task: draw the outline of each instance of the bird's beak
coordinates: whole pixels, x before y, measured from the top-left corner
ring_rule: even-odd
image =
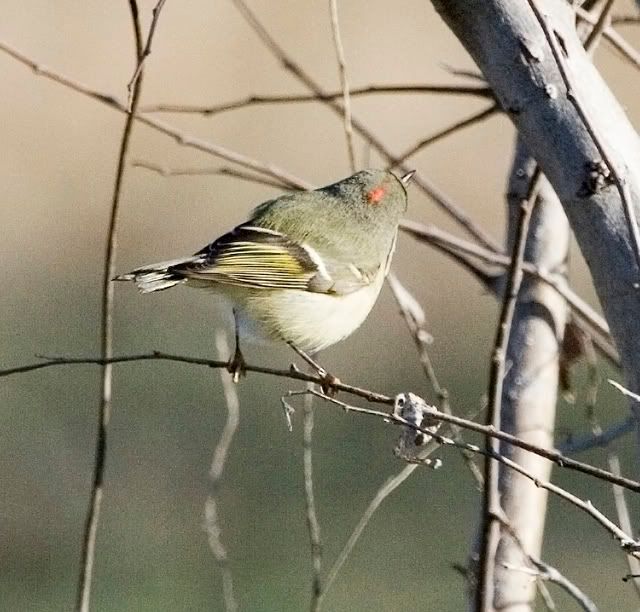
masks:
[[[409,183],[415,174],[417,170],[412,170],[404,174],[401,178],[400,176],[400,180],[403,184],[406,187]]]

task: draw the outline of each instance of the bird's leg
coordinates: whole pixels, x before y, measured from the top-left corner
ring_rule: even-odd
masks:
[[[241,376],[246,376],[246,362],[240,349],[239,332],[239,325],[236,311],[234,308],[233,312],[234,316],[235,334],[235,348],[233,356],[228,363],[227,368],[231,375],[234,383],[238,383]]]
[[[340,379],[331,374],[314,359],[315,355],[310,355],[291,342],[287,342],[291,347],[305,362],[311,366],[322,380],[321,387],[322,392],[326,395],[333,396],[337,392],[335,386],[340,383]]]

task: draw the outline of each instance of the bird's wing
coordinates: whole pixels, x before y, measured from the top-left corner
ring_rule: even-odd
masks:
[[[294,289],[333,294],[346,294],[369,284],[375,275],[361,270],[350,264],[344,264],[321,254],[315,249],[303,243],[299,243],[277,231],[245,224],[224,235],[200,251],[191,260],[171,267],[169,271],[185,278],[259,289]]]

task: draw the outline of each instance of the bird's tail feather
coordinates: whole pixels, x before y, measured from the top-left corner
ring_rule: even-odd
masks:
[[[138,289],[143,293],[148,293],[167,289],[178,284],[184,283],[187,279],[177,271],[170,269],[175,266],[189,262],[195,258],[192,257],[144,266],[136,269],[129,273],[117,276],[112,280],[117,281],[134,281]]]

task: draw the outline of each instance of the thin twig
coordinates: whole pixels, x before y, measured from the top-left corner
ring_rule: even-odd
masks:
[[[590,598],[576,585],[554,567],[544,562],[527,551],[525,546],[518,534],[505,515],[501,515],[498,519],[506,531],[517,545],[528,562],[532,565],[534,569],[510,567],[512,570],[529,572],[537,578],[541,580],[546,580],[557,585],[570,595],[587,612],[598,612],[598,608]],[[554,611],[555,607],[548,607]]]
[[[317,102],[335,100],[343,97],[343,91],[335,91],[315,94],[252,95],[226,103],[211,105],[157,104],[140,106],[140,112],[160,112],[198,114],[209,116],[259,105]],[[389,85],[372,85],[350,89],[350,97],[397,94],[407,95],[426,94],[471,96],[485,99],[493,97],[491,89],[485,85],[420,85],[393,84]]]
[[[312,564],[312,590],[310,606],[311,612],[318,612],[322,590],[321,574],[322,568],[322,547],[320,527],[316,509],[313,476],[313,436],[314,420],[313,395],[309,394],[304,397],[303,426],[303,467],[306,519],[310,545]],[[313,388],[312,384],[309,389]]]
[[[530,218],[536,198],[542,174],[537,166],[531,178],[529,188],[525,198],[521,203],[520,214],[516,228],[511,261],[492,355],[488,395],[488,404],[486,424],[500,430],[502,395],[506,364],[506,356],[516,304],[523,275],[522,270]],[[484,484],[482,510],[482,524],[479,551],[478,572],[475,595],[476,610],[486,612],[493,610],[494,602],[494,589],[495,559],[500,533],[500,525],[496,518],[501,512],[499,496],[499,464],[487,457],[484,468]],[[491,453],[499,453],[500,447],[498,440],[486,438],[486,450]]]
[[[136,114],[133,119],[174,139],[179,145],[195,149],[231,162],[277,179],[292,187],[299,189],[309,189],[313,187],[310,183],[293,175],[273,164],[261,162],[221,146],[191,135],[171,125],[147,115]],[[21,52],[4,42],[0,42],[0,51],[4,52],[32,70],[36,75],[45,77],[66,87],[100,102],[113,109],[128,114],[127,105],[115,97],[92,89],[81,83],[41,65],[31,59]]]
[[[591,30],[584,43],[584,47],[587,52],[594,52],[604,32],[611,25],[611,14],[615,0],[608,0],[602,9],[594,26]]]
[[[144,48],[139,56],[136,68],[127,86],[127,89],[129,93],[129,111],[132,107],[132,103],[134,87],[142,71],[146,58],[150,55],[152,42],[161,11],[166,1],[167,0],[159,0],[152,11],[152,19]]]
[[[321,606],[327,593],[333,584],[343,566],[372,517],[385,499],[403,483],[415,470],[420,465],[417,463],[407,464],[398,474],[387,479],[376,493],[359,520],[348,539],[328,573],[319,600],[319,606]]]
[[[557,607],[546,585],[538,574],[537,585],[538,591],[548,612],[557,612]]]
[[[604,37],[626,60],[637,68],[640,68],[640,53],[631,45],[612,27],[605,27],[603,33]],[[582,20],[593,25],[597,24],[597,18],[581,8],[577,8],[576,13],[577,17]]]
[[[439,443],[432,439],[427,444],[416,456],[415,461],[406,465],[395,475],[387,479],[376,492],[373,498],[365,510],[334,563],[328,572],[320,599],[321,605],[327,593],[335,581],[339,573],[371,519],[386,498],[411,476],[418,466],[427,465],[426,461],[429,456],[440,447]],[[456,426],[450,425],[451,431],[444,434],[453,433]],[[461,452],[468,453],[467,449],[461,448]]]
[[[424,311],[416,299],[399,280],[392,270],[387,277],[387,283],[396,302],[418,352],[419,360],[425,375],[438,399],[439,410],[445,411],[444,406],[448,401],[448,392],[439,383],[426,346],[431,343],[432,338],[426,329],[426,319]]]
[[[355,173],[356,167],[355,150],[354,146],[353,131],[351,119],[351,109],[349,87],[346,62],[340,32],[337,0],[329,0],[330,8],[332,32],[338,65],[340,77],[341,86],[343,94],[342,98],[343,104],[344,128],[347,144],[348,155],[351,171]]]
[[[226,148],[193,136],[173,126],[148,116],[137,115],[134,119],[172,138],[182,146],[193,148],[278,179],[290,187],[297,189],[312,189],[314,185],[272,164],[266,164]],[[112,95],[97,91],[73,79],[39,64],[12,46],[0,41],[0,50],[32,70],[36,75],[45,77],[76,92],[89,97],[123,113],[128,113],[127,106]],[[414,176],[413,182],[443,208],[449,211],[470,234],[475,235],[482,244],[496,250],[497,247],[492,239],[482,232],[460,208],[425,178]],[[370,145],[375,147],[390,161],[393,157],[376,138],[362,126],[354,123],[354,126]],[[323,99],[324,91],[309,99]],[[326,99],[340,97],[339,93],[326,95]],[[392,86],[394,90],[402,86]],[[442,86],[443,91],[449,86]]]
[[[508,569],[529,573],[540,580],[547,580],[557,585],[576,600],[576,601],[585,612],[598,612],[598,608],[586,593],[554,567],[535,557],[527,551],[524,544],[513,527],[508,521],[506,516],[502,516],[498,519],[506,531],[520,549],[528,563],[533,566],[532,568],[524,567],[515,567],[509,566]],[[555,610],[555,606],[548,609]]]
[[[519,464],[502,454],[473,444],[457,441],[453,439],[422,428],[392,412],[388,413],[377,410],[349,405],[333,397],[328,396],[314,389],[300,392],[301,393],[311,393],[330,403],[339,406],[348,412],[363,414],[382,419],[386,422],[407,426],[426,435],[441,445],[462,448],[492,459],[516,471],[532,481],[537,486],[544,488],[565,500],[589,515],[614,537],[625,551],[631,551],[634,555],[638,556],[638,543],[594,506],[590,500],[584,500],[552,483],[538,478]],[[429,417],[433,416],[435,409],[429,409],[426,413]],[[445,420],[440,414],[441,420]]]
[[[202,139],[190,135],[166,123],[147,116],[136,115],[134,119],[172,138],[180,145],[199,150],[275,178],[296,189],[312,189],[313,185],[272,164],[266,164]],[[127,106],[115,97],[92,89],[81,83],[41,65],[10,45],[0,41],[0,50],[29,68],[37,75],[47,78],[76,92],[89,97],[123,113],[127,113]],[[414,176],[413,182],[453,216],[463,228],[478,239],[480,243],[496,252],[500,251],[495,242],[477,226],[473,222],[468,215],[425,178]],[[372,147],[376,148],[390,163],[394,158],[386,149],[383,144],[361,125],[354,122],[354,127]]]
[[[136,160],[131,163],[133,167],[145,169],[159,174],[164,177],[181,176],[209,176],[213,175],[228,176],[251,182],[281,189],[291,189],[290,185],[279,180],[276,180],[227,167],[207,168],[168,168],[164,166],[141,160]]]
[[[218,511],[217,497],[228,454],[236,431],[239,425],[240,409],[237,388],[228,372],[221,370],[220,375],[227,411],[227,416],[223,430],[214,450],[212,461],[209,473],[210,483],[210,492],[205,503],[205,522],[209,545],[221,574],[222,579],[223,599],[226,612],[234,612],[239,608],[234,595],[233,578],[226,549],[222,542],[222,531]],[[228,359],[229,349],[225,334],[221,331],[217,331],[215,337],[217,352],[220,359]]]
[[[614,365],[619,366],[619,358],[617,352],[612,344],[608,326],[605,320],[569,288],[558,282],[554,274],[539,268],[529,262],[523,262],[522,268],[524,273],[529,274],[549,285],[565,299],[573,312],[597,335],[594,339],[594,343],[597,347]],[[453,250],[470,255],[486,263],[508,269],[512,259],[506,255],[489,250],[454,236],[438,228],[408,220],[403,220],[400,225],[400,229],[410,234],[417,239],[442,249],[448,254]]]
[[[484,76],[480,71],[476,70],[471,70],[464,68],[460,68],[450,64],[446,62],[440,61],[439,63],[441,67],[453,76],[466,78],[481,82],[486,84],[486,80]]]
[[[93,569],[95,557],[97,533],[103,496],[104,475],[107,447],[107,430],[110,418],[112,395],[112,365],[106,362],[113,354],[113,318],[115,297],[113,284],[111,280],[115,274],[117,247],[117,227],[123,180],[131,133],[144,75],[141,72],[132,92],[131,113],[127,115],[122,134],[106,239],[101,294],[101,313],[100,324],[101,356],[103,360],[100,401],[98,412],[98,423],[90,498],[84,526],[81,557],[76,596],[76,611],[89,612]],[[142,51],[142,39],[137,2],[133,0],[129,0],[129,4],[135,41],[136,61],[140,59]]]
[[[640,403],[640,395],[637,394],[631,391],[619,383],[609,378],[607,382],[619,391],[624,395],[634,400],[635,402]]]
[[[343,111],[342,105],[334,100],[322,100],[326,93],[284,50],[274,39],[243,0],[232,0],[234,4],[265,45],[278,60],[286,70],[292,74],[312,92],[337,114],[342,117]],[[456,204],[424,177],[415,174],[413,178],[413,183],[426,194],[467,231],[485,246],[496,251],[500,250],[496,242],[485,232]],[[388,164],[395,165],[395,157],[386,147],[382,141],[378,138],[361,122],[352,115],[352,124],[355,131],[369,143],[381,155],[385,158]],[[400,168],[404,173],[412,169],[403,164]]]
[[[508,443],[550,460],[560,467],[580,472],[607,482],[614,483],[635,492],[640,492],[640,482],[624,477],[618,477],[605,470],[568,457],[557,450],[539,447],[503,431],[495,431],[493,427],[481,424],[468,419],[441,412],[434,408],[429,410],[429,418],[458,426]],[[79,364],[98,365],[156,360],[177,362],[213,368],[228,368],[228,362],[159,352],[117,356],[107,359],[96,357],[91,358],[49,357],[42,357],[45,361],[0,370],[0,378],[29,372],[50,367]],[[282,369],[246,364],[247,371],[312,383],[319,385],[325,384],[337,391],[342,391],[374,403],[394,405],[394,398],[371,390],[347,384],[336,379],[329,382],[325,377],[305,373],[293,366],[288,369]],[[358,412],[366,412],[366,409],[353,409]]]
[[[416,347],[422,368],[438,399],[438,406],[441,411],[451,415],[448,390],[441,386],[432,363],[427,347],[431,338],[425,327],[425,316],[423,310],[417,301],[395,275],[392,271],[387,277],[387,281]],[[464,462],[481,491],[483,484],[483,476],[472,455],[462,448],[461,453]],[[461,439],[460,428],[452,425],[452,433],[456,439]]]
[[[481,122],[499,112],[499,108],[497,104],[493,103],[491,105],[479,111],[464,119],[458,121],[447,127],[420,141],[396,157],[390,167],[401,166],[410,158],[424,149],[438,141],[453,134],[465,128]]]
[[[597,433],[593,433],[580,437],[571,437],[558,446],[558,450],[566,455],[582,452],[600,447],[605,447],[620,437],[634,430],[637,421],[633,415],[629,415],[626,419],[607,428]]]
[[[320,607],[327,593],[335,581],[339,573],[371,519],[386,498],[411,476],[417,467],[421,465],[426,465],[426,459],[441,446],[435,441],[431,439],[424,448],[417,453],[415,460],[407,465],[395,475],[387,479],[378,490],[360,518],[327,575],[319,601]],[[450,424],[450,431],[444,435],[454,434],[458,430],[457,426]],[[465,455],[470,452],[465,449],[459,449]]]
[[[620,526],[626,533],[634,534],[629,510],[625,496],[624,489],[616,485],[612,485],[614,500]],[[627,554],[626,558],[629,570],[629,573],[637,595],[640,596],[640,561],[636,556]],[[615,453],[608,452],[608,464],[611,472],[617,475],[621,474],[619,458]]]
[[[618,15],[612,17],[611,21],[611,25],[615,26],[622,25],[636,25],[640,24],[640,15]]]
[[[566,592],[570,596],[587,612],[598,612],[598,608],[588,595],[559,571],[558,569],[542,561],[532,557],[531,562],[537,567],[537,577],[555,584]]]
[[[619,522],[622,529],[629,533],[633,533],[633,531],[629,509],[625,498],[624,489],[616,485],[613,485],[613,495]],[[629,569],[629,576],[632,581],[637,594],[640,596],[640,560],[633,555],[627,555],[627,561]],[[610,471],[614,474],[619,475],[621,474],[619,458],[615,453],[608,452],[608,463]],[[627,389],[615,381],[609,379],[608,382],[623,394],[636,402],[640,402],[640,396]],[[632,417],[635,426],[636,420]]]

